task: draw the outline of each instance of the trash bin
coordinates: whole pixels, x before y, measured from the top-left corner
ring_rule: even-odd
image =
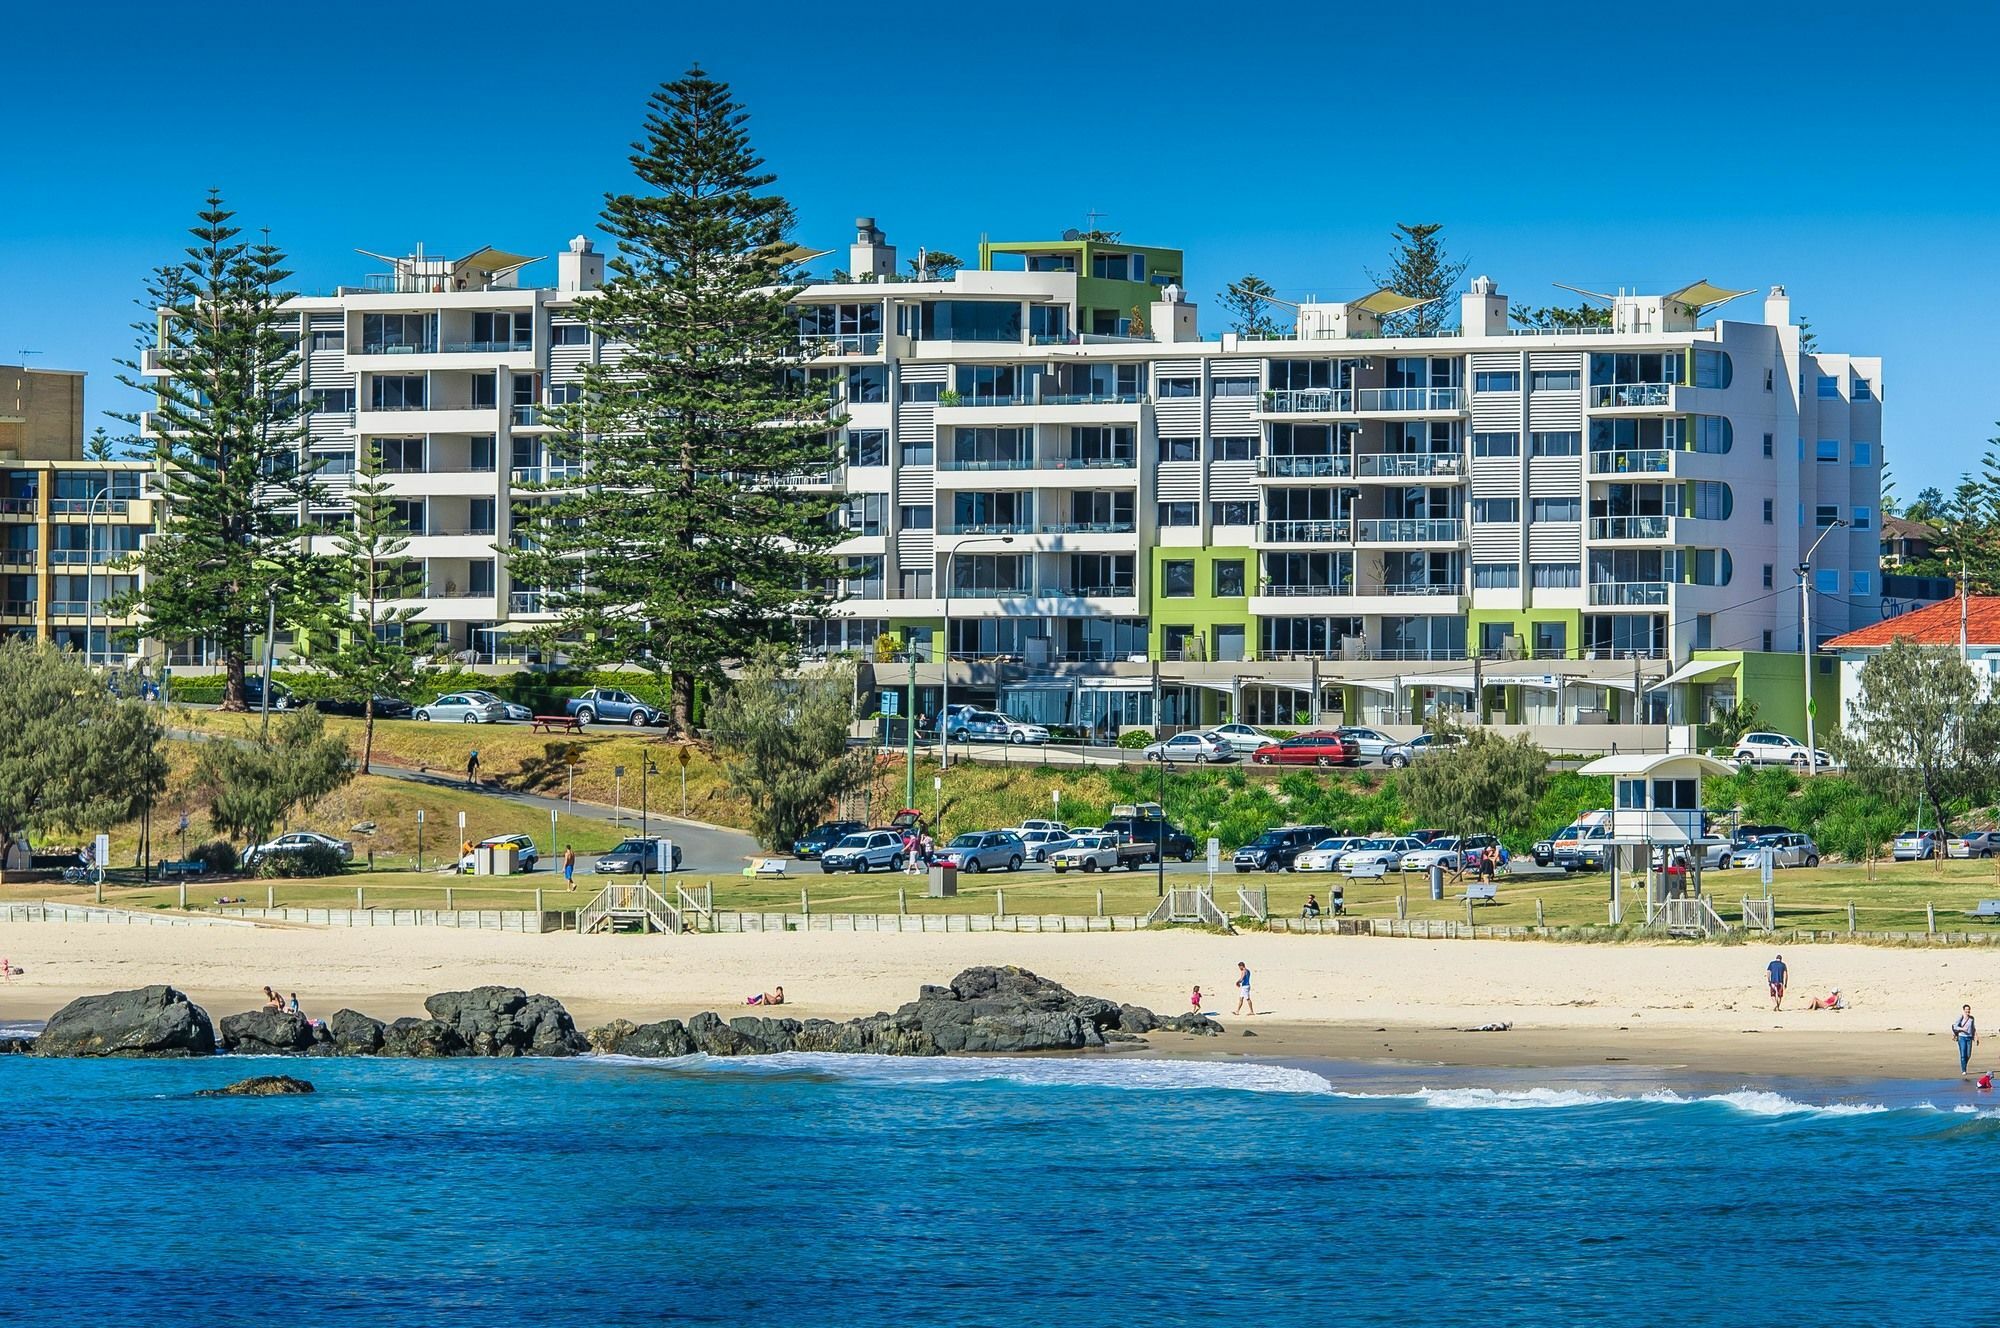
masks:
[[[1444,897],[1444,869],[1441,861],[1432,863],[1430,870],[1430,896],[1433,901],[1441,901]]]
[[[929,868],[927,891],[927,898],[951,898],[957,895],[957,867],[949,864],[935,864]]]
[[[519,851],[518,846],[511,844],[497,845],[492,850],[493,854],[492,875],[511,876],[519,871]]]

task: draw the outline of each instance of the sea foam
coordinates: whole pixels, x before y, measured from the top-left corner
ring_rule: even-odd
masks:
[[[789,1052],[756,1057],[716,1058],[700,1054],[660,1061],[611,1056],[592,1058],[607,1063],[715,1073],[814,1075],[883,1084],[948,1085],[995,1081],[1031,1086],[1106,1088],[1149,1091],[1215,1090],[1327,1096],[1334,1090],[1323,1076],[1298,1068],[1252,1062],[1221,1062],[1140,1058],[1101,1059],[1061,1057],[901,1057],[843,1053]]]

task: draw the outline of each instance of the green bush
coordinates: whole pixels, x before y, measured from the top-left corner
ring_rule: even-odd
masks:
[[[311,844],[295,850],[265,854],[259,857],[255,865],[255,876],[259,878],[315,878],[341,875],[345,869],[345,863],[337,849],[324,844]]]
[[[205,871],[209,874],[225,874],[236,870],[238,863],[238,855],[232,844],[218,840],[201,844],[191,851],[189,858],[204,864]]]
[[[1153,739],[1149,731],[1141,729],[1133,729],[1122,733],[1117,740],[1116,747],[1127,750],[1140,750],[1152,744]]]

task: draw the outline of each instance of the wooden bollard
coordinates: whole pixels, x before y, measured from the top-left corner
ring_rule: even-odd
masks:
[[[1536,896],[1536,926],[1538,930],[1545,929],[1545,921],[1544,902],[1541,896]]]
[[[1856,908],[1854,903],[1851,899],[1847,905],[1848,923],[1847,930],[1849,935],[1853,935],[1856,931]]]
[[[809,901],[807,888],[802,887],[800,894],[800,911],[802,915],[809,915]]]
[[[187,899],[186,884],[184,880],[178,885],[178,907],[184,911],[187,907]]]
[[[534,889],[534,909],[539,914],[543,909],[543,890],[540,886]]]
[[[364,888],[358,885],[355,889],[355,907],[357,911],[361,910],[365,907],[364,900]]]
[[[1927,901],[1926,907],[1927,921],[1927,932],[1932,935],[1936,935],[1936,928],[1934,906],[1932,903]]]
[[[907,915],[907,895],[906,888],[898,886],[898,902],[899,916],[903,915]]]
[[[449,886],[444,886],[444,906],[447,911],[451,911],[454,907],[453,900],[453,888]]]
[[[267,911],[275,908],[275,886],[267,886]]]
[[[996,890],[996,917],[1005,917],[1004,902],[1004,890]]]
[[[1104,898],[1102,889],[1100,887],[1095,893],[1095,910],[1096,916],[1102,917],[1104,914]]]

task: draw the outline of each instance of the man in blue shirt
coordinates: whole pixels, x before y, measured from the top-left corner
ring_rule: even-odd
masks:
[[[1774,1011],[1781,1010],[1788,978],[1788,968],[1779,954],[1767,967],[1769,990],[1774,1002]]]

